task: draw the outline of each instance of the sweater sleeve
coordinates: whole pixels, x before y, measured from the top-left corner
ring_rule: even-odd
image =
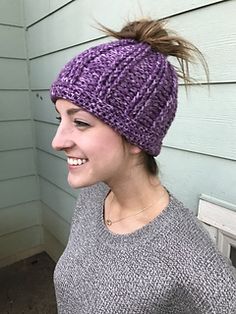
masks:
[[[236,314],[236,279],[235,268],[230,264],[228,260],[224,257],[212,246],[201,255],[201,259],[197,258],[199,254],[192,255],[188,264],[189,270],[184,276],[184,287],[189,298],[188,307],[188,313],[203,314]]]
[[[175,262],[176,274],[180,288],[178,290],[181,296],[180,305],[180,313],[209,314],[236,314],[236,270],[232,265],[231,261],[222,255],[216,247],[206,230],[195,216],[184,208],[177,213],[180,218],[176,217],[176,240],[172,243],[173,250],[171,257]]]

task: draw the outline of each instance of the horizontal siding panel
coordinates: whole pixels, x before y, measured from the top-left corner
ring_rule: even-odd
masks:
[[[195,86],[190,88],[187,96],[184,87],[180,88],[179,97],[179,107],[176,118],[171,127],[164,141],[164,145],[191,151],[203,153],[236,160],[236,107],[235,103],[236,93],[236,84],[224,84],[220,85],[212,85],[209,92],[208,87],[203,87]]]
[[[8,26],[0,25],[0,43],[1,41],[0,50],[0,57],[17,58],[26,58],[25,36],[25,32],[23,28],[16,28]]]
[[[17,149],[33,147],[33,142],[32,125],[31,121],[14,121],[12,122],[1,122],[0,125],[0,151]]]
[[[186,14],[174,17],[170,19],[169,27],[178,31],[183,36],[195,44],[204,54],[208,62],[210,73],[210,80],[216,82],[229,82],[231,81],[235,82],[236,72],[236,19],[234,18],[236,10],[236,1],[225,1],[217,5],[207,7],[203,9],[190,12]],[[191,67],[193,77],[200,81],[205,81],[203,71],[198,68],[200,67]]]
[[[32,201],[37,200],[39,199],[39,195],[38,186],[37,180],[35,176],[30,176],[28,177],[23,177],[4,181],[0,181],[0,208],[10,207],[16,205],[23,203]]]
[[[29,250],[41,244],[41,227],[39,226],[33,226],[33,227],[26,229],[10,234],[0,237],[0,260],[11,256],[21,252],[24,251]]]
[[[94,39],[102,35],[100,32],[92,26],[95,26],[95,19],[110,27],[120,28],[124,23],[124,19],[142,16],[142,12],[146,15],[154,16],[153,12],[158,12],[159,16],[155,16],[157,18],[168,15],[181,12],[182,10],[191,9],[214,2],[215,1],[191,1],[191,4],[184,0],[178,1],[178,5],[173,6],[173,1],[163,1],[159,2],[152,0],[146,1],[148,0],[132,0],[128,1],[124,0],[117,0],[112,2],[112,8],[109,0],[104,0],[97,1],[91,0],[82,0],[80,1],[75,1],[66,7],[36,24],[28,30],[28,38],[29,56],[33,57],[69,46],[84,42],[85,41]],[[109,14],[107,14],[107,8],[109,8]],[[51,31],[47,32],[49,28]]]
[[[141,10],[143,11],[145,16],[149,16],[154,12],[158,12],[158,17],[167,16],[198,8],[205,5],[217,3],[223,0],[197,0],[191,1],[180,0],[176,2],[169,0],[158,2],[154,0],[132,0],[127,1],[123,0],[113,0],[113,5],[111,8],[109,0],[104,0],[97,2],[90,0],[91,1],[85,0],[80,1],[80,5],[76,4],[70,4],[76,7],[77,12],[83,9],[83,13],[89,14],[93,16],[95,15],[97,20],[100,20],[105,18],[112,23],[114,23],[111,19],[107,13],[107,8],[109,8],[109,12],[113,11],[117,14],[121,11],[120,16],[125,17],[128,15],[132,14],[135,16],[141,16]],[[28,25],[39,20],[48,14],[59,8],[65,4],[71,2],[67,0],[40,0],[35,3],[30,0],[25,0],[26,24]],[[113,20],[115,15],[112,15]]]
[[[236,195],[235,191],[236,181],[236,165],[235,161],[189,152],[181,150],[163,147],[161,152],[157,159],[160,170],[160,178],[162,182],[168,189],[172,193],[188,207],[196,213],[197,211],[199,198],[202,193],[236,205]]]
[[[68,240],[70,228],[70,224],[61,219],[58,215],[45,205],[43,203],[42,208],[42,219],[43,227],[51,233],[58,241],[64,245],[66,245],[66,244]]]
[[[92,42],[88,43],[75,47],[55,53],[41,57],[36,59],[30,60],[30,72],[31,88],[32,90],[43,89],[49,89],[53,81],[54,81],[62,67],[64,66],[66,62],[79,53],[88,48],[97,44],[107,41],[108,39],[102,39]]]
[[[44,152],[40,151],[38,151],[37,156],[38,167],[38,171],[39,175],[45,178],[58,186],[63,190],[75,196],[76,198],[77,192],[71,188],[67,182],[68,170],[66,161],[48,154]]]
[[[33,108],[34,118],[36,120],[43,121],[55,124],[55,123],[58,124],[58,120],[55,118],[58,117],[58,113],[55,109],[54,105],[50,99],[49,91],[34,91],[36,92],[31,92],[31,103]]]
[[[19,252],[15,252],[15,254],[7,257],[0,260],[0,268],[3,267],[10,265],[22,260],[40,253],[44,252],[44,245],[42,244],[38,245],[31,248],[25,248],[27,249]]]
[[[42,178],[40,178],[40,190],[41,198],[42,202],[46,204],[46,205],[54,210],[54,212],[58,214],[58,216],[62,217],[66,222],[70,223],[71,221],[73,210],[75,206],[76,198],[71,196],[71,195],[60,189],[58,187],[47,181]]]
[[[28,79],[27,68],[27,64],[25,60],[16,60],[4,59],[0,59],[0,89],[28,89]]]
[[[5,208],[0,209],[0,237],[5,234],[11,233],[25,229],[35,225],[40,225],[41,223],[41,203],[37,201],[36,201],[16,206]]]
[[[210,74],[211,81],[220,82],[224,82],[235,81],[236,71],[234,64],[236,64],[236,30],[236,20],[231,18],[228,23],[224,23],[224,18],[221,12],[223,8],[229,16],[236,7],[236,1],[235,4],[231,1],[214,6],[207,7],[203,10],[194,11],[184,15],[173,17],[170,21],[170,26],[178,31],[184,36],[195,43],[203,52],[209,64]],[[90,47],[105,41],[106,40],[99,40],[101,41],[91,42],[89,44],[76,47],[50,55],[35,59],[30,62],[32,89],[48,89],[63,65],[73,56]],[[192,76],[201,81],[206,81],[206,79],[202,69],[199,65],[191,68]],[[192,29],[192,25],[198,25],[193,33]],[[211,20],[209,24],[209,16],[215,16]],[[218,60],[224,60],[223,64]],[[69,38],[67,36],[63,37],[61,38]]]
[[[47,229],[43,228],[44,246],[44,248],[47,254],[56,262],[57,262],[59,258],[62,254],[65,248],[65,245],[63,245],[50,233]]]
[[[37,174],[36,173],[36,171],[34,161],[34,154],[33,149],[27,149],[23,150],[11,151],[4,152],[0,152],[0,180],[15,178],[23,176],[28,176]]]
[[[64,159],[66,159],[65,155],[64,153],[59,151],[59,152],[52,149],[51,143],[55,133],[56,133],[57,126],[53,125],[36,122],[36,145],[39,149],[47,152],[54,155]]]
[[[39,0],[35,1],[29,0],[24,0],[25,21],[25,24],[28,25],[38,21],[40,19],[44,17],[48,14],[61,7],[67,3],[72,1],[70,0]]]
[[[23,26],[23,11],[22,0],[1,0],[0,3],[0,23],[11,24],[16,25]]]
[[[0,121],[9,120],[13,120],[30,119],[31,117],[31,110],[28,91],[0,91]]]

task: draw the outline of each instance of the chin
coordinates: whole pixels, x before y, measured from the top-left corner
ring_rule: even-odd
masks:
[[[91,184],[79,182],[75,182],[72,180],[68,180],[68,184],[69,184],[71,188],[76,189],[85,187],[91,185]]]
[[[71,188],[76,189],[90,186],[96,183],[98,182],[94,180],[80,180],[77,176],[77,178],[70,177],[70,174],[68,177],[68,184],[69,184]]]

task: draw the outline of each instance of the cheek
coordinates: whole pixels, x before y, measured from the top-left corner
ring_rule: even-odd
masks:
[[[122,138],[114,132],[110,132],[97,132],[97,134],[88,140],[86,144],[88,149],[88,152],[92,155],[89,157],[96,157],[98,158],[97,162],[102,161],[104,166],[104,162],[110,162],[108,161],[114,162],[114,158],[115,159],[117,163],[118,161],[123,159],[124,157],[124,149],[123,145]]]
[[[96,145],[100,152],[102,153],[106,153],[111,156],[115,154],[115,155],[120,156],[118,155],[123,155],[123,147],[121,137],[115,134],[116,133],[112,133],[110,134],[106,134],[105,136],[99,137],[97,138]]]

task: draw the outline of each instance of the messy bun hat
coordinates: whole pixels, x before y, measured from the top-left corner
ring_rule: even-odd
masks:
[[[51,99],[54,103],[59,99],[65,99],[82,108],[95,116],[115,130],[129,142],[137,146],[150,155],[155,156],[159,154],[163,140],[175,116],[177,105],[178,76],[175,68],[167,59],[167,55],[161,52],[167,33],[163,27],[163,23],[159,21],[145,21],[131,22],[118,33],[105,28],[108,34],[114,36],[117,40],[90,48],[76,56],[66,64],[53,84],[50,91]]]

